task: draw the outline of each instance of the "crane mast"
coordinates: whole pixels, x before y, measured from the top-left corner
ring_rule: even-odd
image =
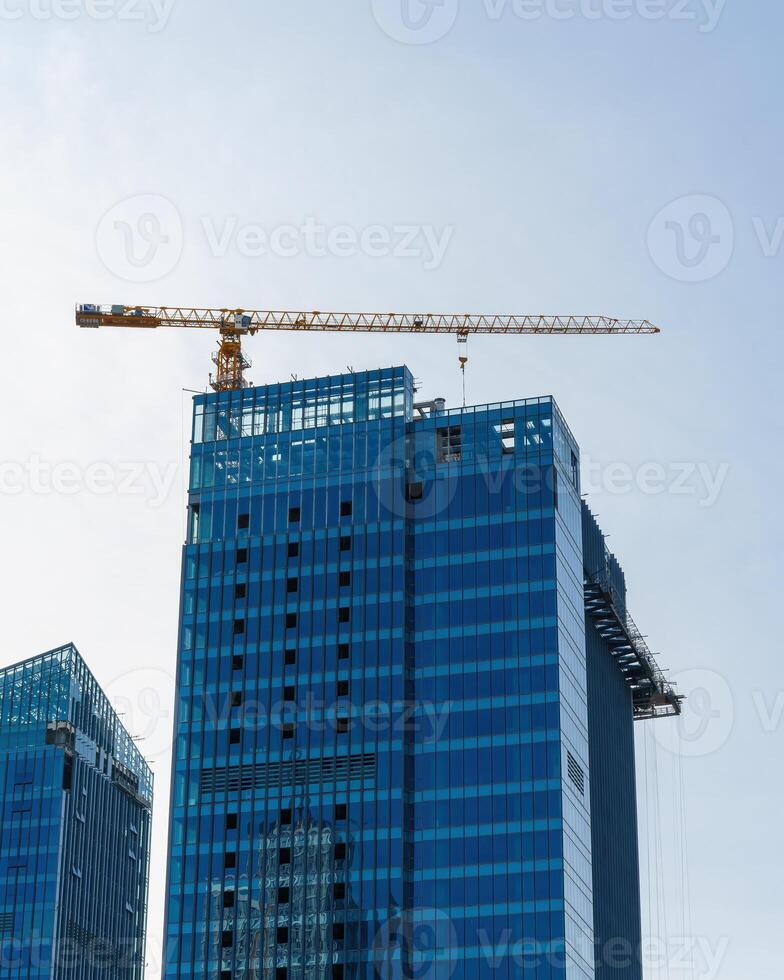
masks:
[[[243,374],[250,364],[242,349],[242,337],[263,330],[384,333],[451,334],[464,341],[472,334],[572,335],[635,335],[660,333],[659,328],[646,320],[623,320],[601,315],[595,316],[511,314],[379,313],[353,313],[310,311],[264,311],[236,309],[162,307],[81,304],[76,306],[75,321],[81,328],[124,327],[150,329],[169,327],[211,329],[219,331],[218,349],[213,355],[217,375],[210,378],[211,387],[217,391],[234,390],[248,386]]]

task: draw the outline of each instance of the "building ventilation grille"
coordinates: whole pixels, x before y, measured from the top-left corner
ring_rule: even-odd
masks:
[[[567,766],[568,776],[579,792],[583,797],[585,792],[585,775],[582,768],[570,752],[567,752]]]
[[[10,935],[13,933],[14,923],[14,912],[0,912],[0,935]]]
[[[95,941],[95,937],[93,933],[80,925],[73,920],[69,919],[67,923],[66,930],[67,938],[79,946],[86,947]]]
[[[299,786],[316,783],[354,780],[373,781],[376,774],[376,756],[372,752],[338,757],[311,758],[262,763],[254,765],[203,769],[200,775],[200,793],[204,795],[252,791],[265,788]]]
[[[81,925],[72,919],[69,919],[66,924],[66,938],[72,943],[98,957],[106,964],[114,964],[118,962],[119,956],[128,954],[119,954],[112,944]]]

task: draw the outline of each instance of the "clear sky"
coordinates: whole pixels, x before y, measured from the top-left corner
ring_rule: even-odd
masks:
[[[469,343],[469,403],[554,393],[582,447],[585,489],[627,573],[633,616],[691,700],[680,730],[664,721],[640,734],[642,799],[654,800],[654,760],[661,781],[660,820],[643,820],[646,926],[673,943],[690,917],[699,944],[692,974],[672,960],[648,977],[763,978],[780,973],[782,679],[780,630],[781,312],[784,241],[781,44],[784,11],[775,0],[363,0],[209,3],[197,0],[0,0],[0,186],[3,199],[0,268],[4,346],[0,448],[2,664],[73,640],[124,711],[158,777],[150,914],[150,963],[159,958],[168,784],[169,701],[175,657],[188,394],[205,386],[214,339],[209,333],[75,330],[73,302],[158,303],[280,309],[602,313],[652,319],[665,331],[656,338],[484,338]],[[452,338],[258,336],[248,346],[257,383],[405,362],[422,382],[421,396],[460,399],[457,346]],[[683,770],[687,849],[671,777]]]

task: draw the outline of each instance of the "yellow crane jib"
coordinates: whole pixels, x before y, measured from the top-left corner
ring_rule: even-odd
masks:
[[[243,373],[251,365],[242,352],[242,336],[262,330],[301,330],[331,332],[410,333],[453,334],[463,341],[471,334],[577,335],[635,335],[660,333],[659,328],[647,320],[624,320],[601,315],[578,316],[574,315],[429,313],[354,313],[310,311],[264,311],[237,309],[186,308],[81,304],[76,306],[75,323],[82,328],[123,327],[143,328],[176,327],[216,329],[221,333],[217,351],[213,356],[218,372],[209,381],[214,390],[232,390],[248,386]]]

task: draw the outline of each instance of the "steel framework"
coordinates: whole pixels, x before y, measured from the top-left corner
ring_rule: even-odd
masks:
[[[660,333],[659,328],[647,320],[622,320],[602,315],[581,316],[565,315],[434,313],[358,313],[307,311],[267,311],[232,309],[81,304],[76,307],[75,321],[81,328],[124,327],[142,328],[177,327],[215,329],[220,331],[219,349],[213,359],[219,369],[211,384],[215,390],[230,390],[245,387],[244,372],[249,365],[241,350],[242,336],[265,330],[384,333],[389,332],[451,334],[464,341],[471,334],[582,335],[635,335]]]
[[[633,710],[635,721],[681,714],[683,697],[678,694],[659,666],[646,641],[627,612],[622,611],[622,604],[615,599],[614,590],[607,577],[599,573],[584,583],[584,598],[586,614],[593,622],[599,634],[607,644],[632,692]]]

